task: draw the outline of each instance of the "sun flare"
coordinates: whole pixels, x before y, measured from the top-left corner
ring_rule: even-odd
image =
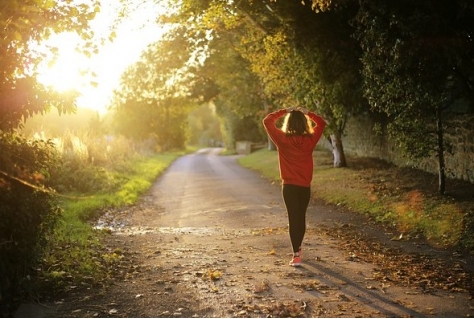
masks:
[[[167,9],[152,3],[148,3],[137,0],[130,15],[125,18],[120,17],[120,8],[116,0],[101,0],[101,11],[91,23],[92,30],[99,39],[108,38],[112,29],[115,27],[116,38],[98,47],[98,53],[88,57],[76,50],[81,46],[81,38],[75,34],[65,33],[56,35],[44,42],[43,51],[49,56],[38,70],[38,79],[41,83],[58,91],[74,90],[81,94],[75,103],[80,107],[87,107],[98,111],[102,113],[106,112],[109,105],[113,90],[118,88],[121,75],[127,67],[138,60],[142,51],[151,43],[159,40],[167,28],[155,23],[157,17]],[[57,48],[57,57],[54,61],[52,55],[47,52],[52,48]]]
[[[38,80],[46,86],[50,87],[58,91],[65,91],[74,90],[79,91],[87,85],[87,70],[85,69],[90,59],[79,52],[75,49],[78,44],[79,40],[75,34],[65,33],[58,35],[48,44],[55,47],[58,49],[58,56],[56,60],[52,60],[42,65],[38,73]]]

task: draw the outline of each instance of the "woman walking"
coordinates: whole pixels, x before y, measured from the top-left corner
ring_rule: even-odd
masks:
[[[263,124],[267,132],[277,148],[278,152],[280,175],[282,182],[282,194],[285,206],[287,211],[289,223],[289,234],[293,251],[293,257],[289,264],[294,267],[301,266],[302,251],[301,247],[304,237],[306,229],[306,212],[310,199],[311,194],[310,189],[313,172],[313,159],[312,154],[314,149],[321,137],[326,124],[322,117],[301,107],[292,107],[278,110],[267,115],[263,120]],[[281,130],[275,125],[276,121],[283,116],[285,117]],[[310,122],[314,122],[315,126]]]

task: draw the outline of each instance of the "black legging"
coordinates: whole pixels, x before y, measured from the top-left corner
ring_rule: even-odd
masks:
[[[302,244],[306,228],[306,212],[310,199],[310,187],[305,187],[287,184],[283,184],[282,189],[282,193],[288,216],[289,224],[289,233],[292,246],[294,252],[298,252]]]

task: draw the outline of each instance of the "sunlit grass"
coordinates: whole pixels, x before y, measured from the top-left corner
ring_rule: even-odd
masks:
[[[469,241],[461,244],[460,240],[463,236],[463,224],[467,215],[465,211],[455,203],[446,203],[445,199],[435,196],[426,196],[417,190],[403,191],[382,181],[375,179],[380,184],[375,184],[369,177],[374,171],[367,169],[360,169],[356,170],[350,167],[344,168],[333,168],[332,163],[332,155],[324,150],[319,150],[314,153],[314,162],[315,162],[312,186],[313,198],[319,198],[328,203],[345,207],[352,211],[366,215],[377,221],[394,227],[401,233],[407,235],[421,235],[436,246],[470,245]],[[263,149],[238,159],[240,165],[257,171],[270,180],[280,182],[278,166],[277,152]]]
[[[132,170],[127,172],[118,173],[122,180],[128,180],[114,192],[100,193],[93,195],[81,196],[77,196],[72,193],[70,199],[65,202],[64,208],[66,212],[84,221],[90,220],[94,211],[102,209],[134,204],[144,192],[148,190],[156,179],[181,153],[170,153],[168,154],[159,154],[152,157],[145,157],[136,162],[131,165]]]
[[[170,154],[160,154],[134,164],[133,170],[129,176],[126,176],[128,180],[115,195],[115,198],[118,204],[134,204],[144,192],[148,190],[159,175],[169,166],[172,161],[178,157],[181,153],[172,153]]]
[[[259,172],[265,177],[273,181],[279,181],[278,161],[278,157],[276,152],[265,149],[260,150],[249,155],[239,158],[238,162],[244,167],[250,168]]]
[[[117,178],[124,181],[116,190],[93,194],[81,194],[73,193],[65,195],[66,200],[63,201],[64,209],[84,221],[90,220],[93,216],[95,211],[108,207],[115,207],[134,204],[144,192],[148,190],[156,179],[170,164],[175,159],[183,153],[168,153],[155,155],[151,157],[141,157],[134,162],[128,164],[129,170],[118,172],[114,172]]]

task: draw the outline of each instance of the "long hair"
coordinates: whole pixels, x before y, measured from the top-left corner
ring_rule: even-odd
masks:
[[[286,115],[283,122],[282,131],[286,133],[286,135],[309,135],[313,133],[313,128],[310,121],[307,116],[303,113],[297,110],[293,110]]]

